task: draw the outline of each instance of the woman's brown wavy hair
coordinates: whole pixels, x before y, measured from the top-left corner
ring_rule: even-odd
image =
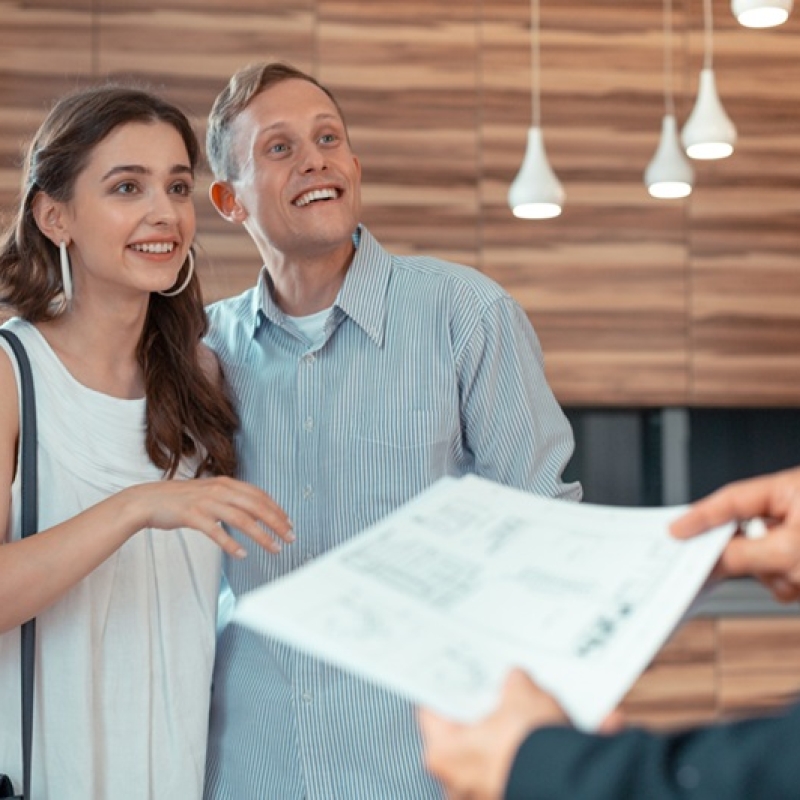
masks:
[[[12,223],[0,238],[0,302],[31,323],[52,319],[64,305],[58,248],[38,230],[32,210],[34,198],[42,191],[58,202],[71,201],[76,180],[87,164],[93,149],[120,125],[135,122],[164,122],[175,128],[184,141],[193,172],[199,161],[199,144],[187,117],[174,105],[148,91],[114,84],[84,88],[57,101],[29,145],[24,163],[20,205]],[[146,398],[146,450],[153,463],[172,478],[183,460],[197,461],[196,474],[232,475],[236,465],[233,437],[239,423],[228,393],[200,363],[199,347],[207,326],[200,284],[196,273],[185,290],[173,298],[152,293],[142,335],[136,353],[144,375]],[[186,261],[176,285],[185,278]]]

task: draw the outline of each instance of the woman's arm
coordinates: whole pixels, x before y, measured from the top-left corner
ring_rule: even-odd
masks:
[[[264,492],[248,484],[225,477],[151,482],[129,487],[59,524],[21,541],[9,542],[11,487],[15,475],[19,420],[15,374],[8,355],[0,349],[0,544],[0,633],[12,629],[49,607],[139,531],[146,528],[171,529],[186,527],[201,531],[231,555],[242,558],[245,554],[237,542],[227,534],[220,523],[225,523],[240,530],[271,553],[281,549],[273,534],[288,542],[294,541],[289,520],[281,508]]]

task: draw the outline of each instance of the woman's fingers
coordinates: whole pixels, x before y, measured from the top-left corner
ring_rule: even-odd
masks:
[[[230,527],[237,529],[257,544],[273,553],[278,553],[282,549],[281,542],[277,540],[276,536],[280,536],[284,542],[291,543],[294,539],[291,529],[284,526],[278,531],[273,528],[265,528],[266,523],[262,517],[233,506],[222,508],[219,512],[219,521]]]
[[[247,557],[247,551],[231,536],[226,532],[221,522],[215,522],[205,521],[200,525],[191,526],[196,530],[198,530],[206,535],[220,547],[225,552],[229,555],[235,558],[241,559]]]
[[[201,531],[215,542],[227,553],[235,557],[244,557],[246,552],[224,527],[236,529],[269,552],[276,553],[282,548],[279,539],[289,544],[295,540],[291,522],[285,512],[267,493],[247,483],[226,477],[216,477],[158,482],[131,488],[143,510],[144,526],[169,530],[181,527],[188,527]]]
[[[295,540],[290,520],[286,514],[269,495],[251,485],[231,479],[209,479],[215,482],[208,486],[204,511],[214,524],[213,534],[207,531],[229,554],[242,558],[246,553],[243,548],[224,530],[223,525],[237,529],[257,544],[272,553],[280,552],[281,544],[276,537],[289,544]]]

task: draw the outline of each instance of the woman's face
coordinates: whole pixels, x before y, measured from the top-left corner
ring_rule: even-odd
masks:
[[[188,154],[181,135],[171,125],[161,122],[133,122],[117,127],[94,148],[86,166],[76,179],[72,198],[63,208],[76,298],[82,293],[136,292],[166,291],[174,285],[195,235],[195,211],[192,196],[194,178]]]

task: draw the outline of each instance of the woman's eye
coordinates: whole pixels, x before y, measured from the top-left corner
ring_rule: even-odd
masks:
[[[321,143],[328,144],[334,143],[339,139],[335,134],[329,133],[331,134],[324,134],[320,139]]]
[[[134,193],[137,189],[135,182],[131,181],[125,181],[116,185],[114,192],[122,194],[129,194]]]

